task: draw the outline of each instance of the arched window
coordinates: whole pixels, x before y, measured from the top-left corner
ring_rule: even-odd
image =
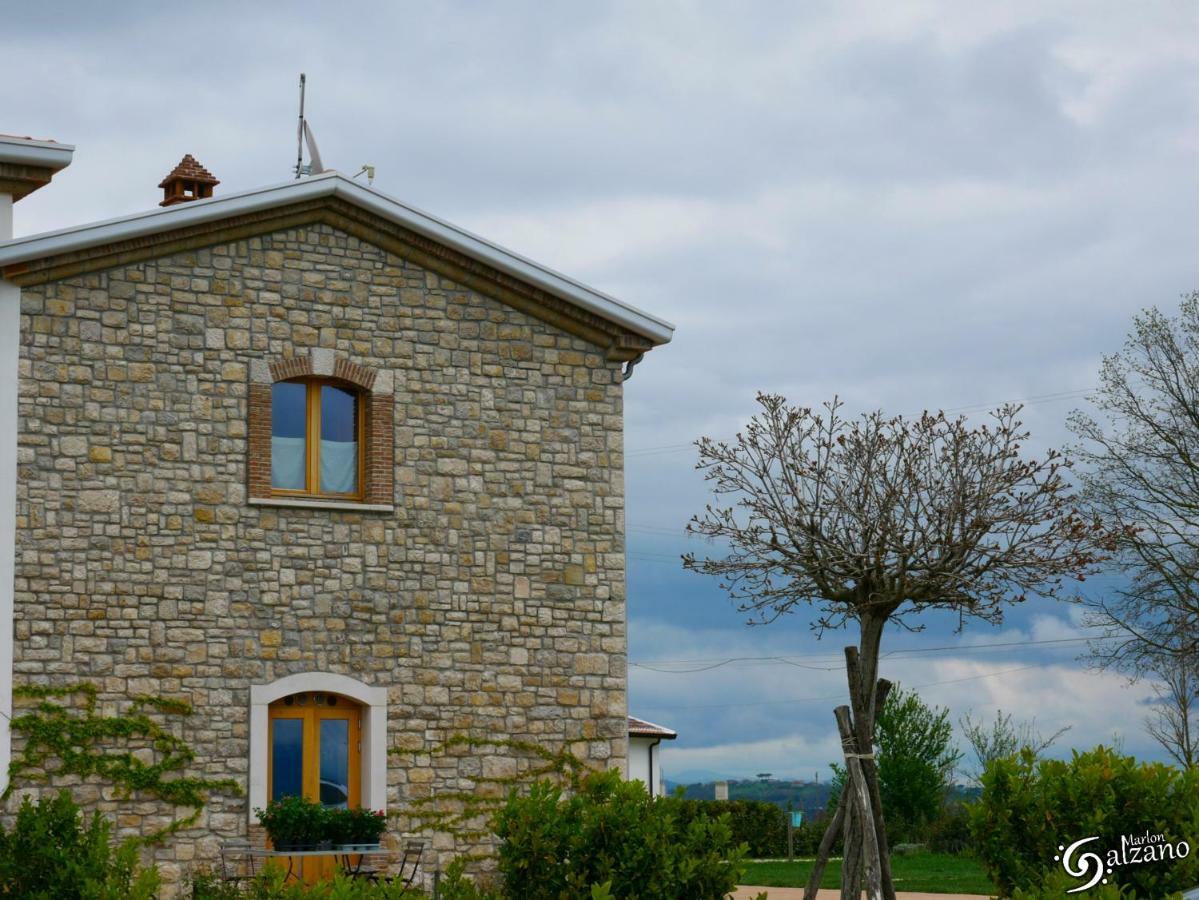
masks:
[[[252,360],[249,370],[246,476],[250,505],[345,509],[387,512],[394,510],[394,380],[392,371],[366,367],[328,349],[317,348],[304,355]]]
[[[289,675],[272,682],[251,686],[249,786],[248,814],[251,825],[257,822],[253,809],[265,807],[268,801],[294,792],[332,806],[344,804],[385,811],[387,803],[387,687],[369,685],[348,676],[325,672],[305,672]]]
[[[365,412],[362,392],[350,384],[325,378],[306,378],[275,382],[271,389],[271,490],[276,495],[359,500],[364,496],[363,459]]]

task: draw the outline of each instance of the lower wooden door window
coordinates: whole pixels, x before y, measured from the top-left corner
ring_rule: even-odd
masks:
[[[269,708],[269,752],[268,795],[273,801],[292,795],[319,802],[326,807],[356,808],[360,805],[361,759],[361,705],[340,695],[329,693],[307,692],[288,696],[272,703]],[[332,875],[332,860],[321,858],[304,858],[302,867],[305,882]]]

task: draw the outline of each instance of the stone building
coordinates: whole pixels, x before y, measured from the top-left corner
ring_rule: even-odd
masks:
[[[516,737],[571,749],[599,766],[626,766],[626,635],[622,407],[624,379],[645,352],[670,340],[673,326],[334,172],[262,189],[212,196],[217,180],[189,156],[165,179],[163,208],[14,241],[0,235],[0,509],[0,713],[12,710],[11,685],[93,682],[104,705],[141,693],[187,700],[196,710],[185,726],[199,774],[237,778],[246,796],[213,798],[192,841],[173,841],[158,856],[169,877],[217,838],[244,836],[269,797],[299,791],[324,801],[393,810],[458,778],[429,751],[452,734]],[[0,227],[11,227],[11,204],[70,162],[71,147],[0,137]],[[156,828],[159,813],[121,807],[125,827]],[[0,715],[0,765],[15,739]]]

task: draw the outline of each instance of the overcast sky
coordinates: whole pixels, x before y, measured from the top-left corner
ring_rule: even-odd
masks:
[[[687,444],[699,435],[730,436],[752,411],[755,391],[772,390],[807,405],[841,394],[853,409],[957,409],[972,415],[1001,400],[1035,398],[1025,413],[1037,448],[1065,442],[1064,417],[1094,383],[1101,355],[1119,348],[1134,313],[1147,305],[1175,308],[1179,293],[1198,288],[1199,22],[1192,3],[786,3],[218,4],[5,4],[0,25],[0,130],[77,144],[74,164],[15,210],[20,235],[153,208],[159,180],[189,151],[222,180],[218,194],[286,180],[293,165],[298,72],[308,73],[308,115],[327,165],[351,174],[372,163],[377,187],[676,323],[676,342],[649,355],[627,386],[630,660],[630,711],[681,731],[663,757],[668,778],[704,770],[734,777],[764,771],[809,778],[836,757],[831,711],[844,687],[835,663],[850,634],[812,636],[802,619],[749,630],[715,586],[679,569],[683,524],[707,499]],[[1077,644],[1026,644],[1079,636],[1071,606],[1036,602],[1014,613],[1003,628],[971,626],[962,634],[935,617],[922,635],[888,633],[884,647],[927,651],[885,660],[882,672],[958,715],[1006,710],[1073,729],[1063,747],[1088,747],[1119,732],[1130,753],[1160,756],[1140,729],[1148,687],[1084,668]],[[786,661],[742,660],[702,672],[686,671],[747,655],[787,657]],[[1025,643],[1021,648],[960,649],[965,644]]]

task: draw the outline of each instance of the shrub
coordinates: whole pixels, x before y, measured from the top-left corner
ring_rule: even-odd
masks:
[[[681,822],[685,825],[700,817],[715,818],[727,815],[729,827],[735,844],[746,844],[749,858],[771,858],[787,855],[787,813],[774,804],[762,801],[742,800],[699,800],[678,798],[674,800]]]
[[[139,843],[130,839],[114,848],[111,842],[111,824],[97,813],[85,824],[80,809],[68,792],[63,791],[52,797],[42,797],[35,806],[27,796],[22,803],[10,832],[0,828],[0,895],[37,900],[147,900],[155,896],[159,882],[157,870],[139,868]]]
[[[967,805],[962,803],[948,803],[942,809],[940,815],[926,827],[926,840],[929,850],[936,853],[961,854],[972,850],[973,842],[970,832],[970,814]]]
[[[525,797],[512,792],[496,819],[496,834],[500,837],[499,864],[506,896],[523,900],[557,900],[561,897],[585,897],[606,885],[611,898],[652,897],[664,900],[719,900],[734,889],[746,848],[734,845],[727,815],[714,820],[699,815],[684,824],[678,799],[650,797],[639,783],[624,782],[616,771],[587,774],[573,795],[565,799],[560,788],[549,782],[537,782]]]
[[[977,851],[991,877],[1005,893],[1043,889],[1047,879],[1060,877],[1059,848],[1092,836],[1099,838],[1091,845],[1107,865],[1109,850],[1120,848],[1122,835],[1161,834],[1172,844],[1199,836],[1199,770],[1182,771],[1159,763],[1140,763],[1103,747],[1084,753],[1075,752],[1071,761],[1037,760],[1031,752],[991,762],[982,776],[983,790],[980,800],[970,809],[970,827]],[[1163,897],[1199,882],[1199,853],[1191,852],[1181,860],[1112,866],[1109,882],[1133,889],[1137,896]],[[1086,882],[1072,879],[1074,887]]]

